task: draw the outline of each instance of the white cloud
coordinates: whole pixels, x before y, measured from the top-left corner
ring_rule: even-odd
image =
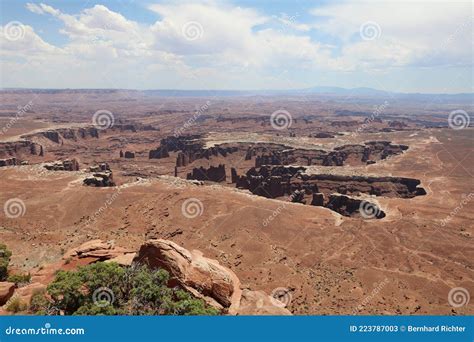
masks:
[[[12,75],[27,71],[40,82],[47,75],[62,73],[69,75],[66,86],[147,87],[151,88],[182,87],[203,87],[204,82],[210,88],[229,87],[268,88],[315,82],[310,77],[320,72],[339,73],[361,71],[384,71],[412,66],[472,65],[472,10],[468,3],[439,2],[435,3],[365,2],[348,1],[336,4],[327,3],[311,10],[312,20],[305,16],[305,21],[298,15],[290,16],[284,13],[277,16],[269,16],[255,9],[239,7],[225,2],[206,1],[201,3],[173,2],[152,5],[148,7],[161,18],[152,24],[136,22],[102,5],[94,5],[71,15],[49,5],[28,3],[25,8],[35,14],[54,17],[63,24],[59,32],[68,38],[67,43],[56,46],[46,42],[29,25],[24,25],[25,34],[23,40],[9,41],[1,34],[2,54],[10,60],[3,65],[4,69],[16,68]],[[361,40],[359,29],[367,21],[376,22],[382,30],[376,40]],[[330,36],[331,45],[317,41],[323,35]],[[112,73],[102,78],[104,72]],[[59,75],[54,82],[61,82]],[[280,73],[285,77],[278,80]]]
[[[472,46],[472,3],[468,2],[431,1],[399,2],[370,1],[366,2],[354,1],[348,1],[340,4],[330,4],[312,9],[311,14],[320,19],[314,24],[315,28],[340,39],[342,43],[344,53],[343,57],[353,61],[354,65],[361,61],[366,62],[370,60],[375,62],[374,67],[382,65],[386,66],[417,65],[435,65],[441,60],[433,56],[442,53],[450,56],[451,64],[455,64],[462,60],[467,63],[468,59],[472,59],[472,52],[466,53]],[[375,22],[380,28],[380,36],[370,43],[362,42],[359,36],[361,25],[368,22]],[[450,63],[448,58],[444,58],[444,63]],[[449,47],[447,42],[451,43]]]

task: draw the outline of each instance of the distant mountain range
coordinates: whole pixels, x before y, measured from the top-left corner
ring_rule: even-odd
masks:
[[[364,87],[354,88],[345,88],[337,87],[320,86],[303,89],[279,90],[179,90],[167,89],[145,90],[109,89],[57,89],[13,88],[3,88],[1,92],[26,92],[49,93],[83,93],[85,92],[90,93],[94,92],[99,93],[111,93],[124,91],[141,93],[148,96],[181,97],[224,97],[247,96],[279,96],[290,95],[294,96],[315,95],[353,98],[372,98],[377,97],[391,98],[394,100],[421,100],[428,101],[434,99],[446,101],[466,101],[474,103],[474,93],[442,94],[416,93],[403,93],[387,91]]]

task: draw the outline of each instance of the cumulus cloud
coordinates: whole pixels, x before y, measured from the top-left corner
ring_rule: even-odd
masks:
[[[47,72],[54,73],[64,69],[73,75],[67,86],[91,86],[79,83],[98,79],[97,75],[106,71],[115,74],[103,80],[126,75],[121,81],[105,82],[94,86],[123,87],[132,83],[134,88],[149,87],[162,88],[175,86],[177,76],[187,85],[202,87],[204,80],[209,87],[229,87],[227,81],[253,88],[263,82],[277,78],[279,73],[286,72],[285,77],[290,78],[302,70],[309,75],[321,72],[376,71],[415,66],[435,66],[472,65],[472,12],[469,3],[435,2],[428,3],[364,2],[346,1],[342,3],[326,3],[312,9],[309,17],[282,13],[270,16],[260,10],[236,6],[228,2],[169,2],[149,5],[148,9],[160,17],[152,24],[137,22],[103,5],[92,5],[78,13],[66,13],[45,3],[27,3],[26,9],[40,16],[53,17],[63,25],[59,32],[69,38],[66,44],[56,45],[46,42],[30,25],[23,25],[25,39],[14,41],[6,39],[1,28],[2,55],[9,57],[9,63],[3,66],[31,72],[31,65],[44,65],[32,71],[39,81]],[[363,39],[360,32],[361,24],[374,21],[380,29],[375,40]],[[288,86],[288,83],[273,82],[264,88]],[[320,36],[331,37],[332,45],[319,41]],[[292,80],[296,84],[301,84],[301,78]]]
[[[310,13],[317,19],[313,27],[341,40],[343,49],[343,57],[354,64],[373,61],[374,65],[367,62],[368,66],[381,67],[418,65],[434,66],[440,63],[445,64],[470,63],[472,59],[472,32],[473,27],[472,4],[468,2],[427,1],[407,2],[393,2],[371,1],[365,2],[351,1],[337,4],[329,4],[312,9]],[[368,42],[361,39],[360,34],[361,26],[367,23],[377,23],[378,37],[372,41]],[[442,53],[446,58],[435,58],[437,54]]]

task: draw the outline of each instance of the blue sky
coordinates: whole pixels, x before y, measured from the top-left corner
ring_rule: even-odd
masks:
[[[178,89],[287,89],[317,86],[366,87],[405,92],[455,93],[473,91],[473,11],[471,2],[427,1],[410,2],[382,1],[151,1],[126,0],[106,1],[24,1],[2,0],[1,5],[1,87]]]

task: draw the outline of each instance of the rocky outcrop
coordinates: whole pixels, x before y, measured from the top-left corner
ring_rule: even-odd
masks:
[[[42,150],[42,146],[38,144],[28,140],[20,140],[22,141],[6,142],[0,143],[0,159],[6,159],[15,158],[17,159],[17,163],[22,160],[22,159],[32,155],[41,155]]]
[[[237,276],[229,269],[219,264],[219,262],[205,257],[198,251],[189,251],[169,240],[156,239],[147,241],[140,249],[134,261],[146,264],[153,268],[163,268],[171,274],[170,286],[179,285],[196,296],[205,300],[210,304],[230,314],[262,314],[286,315],[291,314],[287,309],[277,305],[272,305],[272,298],[263,293],[240,289],[240,282]]]
[[[8,166],[12,166],[17,165],[17,159],[15,158],[9,158],[5,159],[0,159],[0,167]]]
[[[41,134],[46,138],[58,144],[60,143],[60,136],[58,131],[46,131]]]
[[[15,288],[15,283],[11,282],[0,282],[0,306],[1,306],[8,302],[9,299],[13,296]]]
[[[79,171],[79,164],[77,160],[76,159],[73,159],[69,160],[57,161],[53,163],[48,163],[43,166],[48,170],[55,171]]]
[[[344,195],[332,194],[327,201],[322,205],[325,207],[334,211],[335,211],[344,216],[354,216],[361,217],[367,219],[380,219],[386,216],[385,212],[382,210],[374,203],[353,198]]]
[[[165,158],[169,157],[169,153],[168,148],[167,146],[161,146],[154,150],[150,150],[149,153],[149,159],[158,159]]]
[[[63,259],[66,260],[73,258],[81,259],[86,258],[91,258],[96,260],[94,261],[107,261],[105,260],[119,261],[118,263],[125,265],[127,264],[127,259],[130,266],[131,261],[136,254],[135,251],[128,250],[120,247],[116,247],[113,241],[109,241],[105,242],[97,239],[86,242],[79,246],[68,251],[64,254]]]
[[[88,127],[84,128],[79,128],[77,132],[77,133],[82,139],[89,138],[99,138],[99,131],[97,128],[93,127]]]
[[[88,168],[89,172],[92,172],[111,171],[110,166],[107,164],[109,163],[100,163],[96,165],[93,165]]]
[[[230,308],[232,304],[237,302],[240,297],[240,282],[236,275],[231,271],[222,266],[216,261],[203,257],[201,253],[197,251],[191,252],[170,241],[158,239],[159,240],[149,240],[141,247],[135,260],[138,262],[147,264],[153,268],[162,268],[168,271],[175,282],[194,294],[204,298],[211,304],[223,308]]]
[[[114,241],[91,240],[67,251],[60,261],[46,265],[31,271],[31,283],[21,288],[16,288],[14,283],[0,282],[0,306],[5,304],[12,296],[18,297],[25,303],[29,303],[32,295],[39,290],[45,290],[48,284],[52,281],[59,270],[72,270],[78,267],[101,261],[106,262],[115,262],[124,267],[129,267],[135,264],[145,264],[153,268],[161,268],[167,270],[170,275],[169,287],[178,286],[218,309],[224,314],[237,315],[292,315],[282,303],[260,291],[242,290],[240,281],[234,272],[224,266],[220,265],[218,261],[204,257],[200,251],[189,251],[169,240],[153,239],[145,242],[138,252],[115,246]],[[0,314],[8,314],[8,312],[0,310]]]
[[[238,179],[238,175],[236,170],[235,168],[231,168],[231,183],[236,183]]]
[[[388,141],[372,141],[368,142],[363,145],[346,145],[338,147],[331,151],[324,150],[293,148],[282,144],[264,143],[229,143],[219,144],[205,149],[200,141],[190,140],[187,145],[179,144],[184,149],[177,149],[180,151],[177,157],[176,166],[180,167],[185,166],[198,159],[208,159],[213,156],[220,156],[225,157],[229,154],[238,152],[245,153],[245,160],[250,160],[255,157],[255,167],[266,165],[303,165],[342,166],[347,164],[352,165],[361,165],[385,159],[390,156],[400,154],[408,148],[408,146],[392,144]],[[324,137],[326,132],[320,132]],[[170,146],[169,142],[163,146]]]
[[[282,198],[289,195],[289,201],[300,203],[309,203],[316,206],[323,206],[346,216],[353,216],[358,210],[361,200],[355,199],[349,196],[360,196],[361,194],[390,197],[409,198],[426,194],[425,190],[420,186],[420,181],[412,178],[396,177],[373,177],[324,174],[305,174],[306,167],[280,166],[271,166],[267,165],[260,168],[251,168],[245,175],[237,176],[236,187],[250,190],[253,194],[269,198]],[[381,213],[377,218],[381,218],[386,215]]]
[[[410,198],[417,196],[426,194],[425,190],[419,186],[421,181],[412,178],[396,177],[377,177],[351,176],[327,174],[305,174],[306,167],[280,166],[264,166],[258,169],[252,167],[245,175],[239,176],[235,185],[239,188],[248,189],[253,193],[267,197],[274,198],[290,194],[297,190],[305,190],[307,194],[320,193],[330,194],[335,193],[358,195],[363,193],[370,195],[391,197]]]
[[[317,132],[319,133],[315,133],[311,135],[310,136],[310,137],[319,138],[335,138],[337,134],[338,135],[342,135],[343,134],[332,132]]]
[[[98,173],[94,173],[92,176],[87,177],[83,180],[83,184],[87,186],[104,187],[108,187],[115,186],[115,182],[113,180],[113,176],[112,172],[102,172]]]
[[[124,154],[124,158],[131,159],[135,158],[135,152],[127,151]]]
[[[325,196],[323,193],[313,193],[312,198],[311,205],[318,206],[324,206],[325,201],[326,203]]]
[[[94,127],[82,127],[80,128],[62,128],[51,130],[44,131],[32,134],[21,136],[24,138],[30,139],[33,138],[44,137],[57,144],[63,143],[63,140],[70,140],[77,141],[80,137],[81,139],[92,138],[99,138],[99,130]]]
[[[113,179],[113,173],[110,169],[109,165],[106,163],[101,163],[101,164],[90,167],[88,171],[93,172],[93,175],[88,177],[83,180],[83,184],[88,186],[103,187],[110,187],[116,185]]]
[[[202,167],[198,168],[193,168],[192,172],[187,174],[187,179],[192,180],[209,181],[218,182],[222,182],[226,181],[226,176],[225,165],[222,164],[217,167],[211,166],[207,169]]]
[[[114,131],[118,130],[121,131],[129,131],[133,132],[144,131],[159,131],[159,128],[157,128],[151,125],[149,125],[138,123],[120,123],[118,122],[113,125],[110,129]]]

